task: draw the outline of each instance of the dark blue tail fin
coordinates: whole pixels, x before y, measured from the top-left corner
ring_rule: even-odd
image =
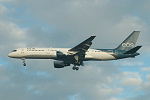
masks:
[[[140,33],[140,31],[133,31],[120,45],[115,49],[120,50],[128,51],[134,48]]]

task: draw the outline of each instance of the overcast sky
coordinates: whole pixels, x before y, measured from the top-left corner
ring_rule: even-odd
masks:
[[[150,57],[150,11],[150,0],[0,0],[0,100],[149,100],[150,96]],[[92,35],[96,35],[91,48],[115,48],[133,31],[141,31],[137,44],[144,46],[138,51],[142,54],[134,59],[132,58],[114,61],[99,62],[91,62],[93,61],[85,62],[85,67],[80,67],[80,71],[73,71],[71,67],[67,67],[63,69],[55,69],[53,66],[53,60],[26,60],[28,66],[23,67],[21,59],[12,59],[7,56],[9,52],[16,48],[27,47],[54,47],[71,48],[75,46]]]

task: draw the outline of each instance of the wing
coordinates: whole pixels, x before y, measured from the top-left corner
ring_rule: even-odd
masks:
[[[74,65],[73,69],[77,67],[74,66],[78,65],[77,66],[83,65],[81,66],[85,65],[83,63],[85,56],[86,51],[89,49],[92,44],[92,40],[97,36],[92,36],[90,37],[84,41],[73,48],[69,50],[68,50],[67,54],[63,54],[63,52],[57,51],[57,58],[59,58],[55,60],[60,60],[64,61],[65,64],[70,64],[68,65],[73,64]]]
[[[68,51],[74,52],[80,54],[85,54],[85,52],[89,49],[92,44],[92,40],[97,36],[92,36],[90,37],[84,41],[73,48]]]

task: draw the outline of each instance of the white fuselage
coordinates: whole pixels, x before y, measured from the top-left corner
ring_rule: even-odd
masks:
[[[10,57],[15,58],[19,58],[23,59],[21,58],[30,59],[57,59],[57,57],[56,52],[59,51],[63,52],[63,53],[67,55],[71,52],[67,51],[71,48],[18,48],[20,49],[16,49],[12,51],[12,52],[7,55]],[[84,61],[85,60],[101,60],[99,61],[103,60],[101,61],[106,60],[112,60],[116,59],[115,57],[110,54],[113,54],[113,52],[111,53],[112,52],[107,53],[109,52],[104,52],[100,50],[93,49],[89,49],[86,53]]]

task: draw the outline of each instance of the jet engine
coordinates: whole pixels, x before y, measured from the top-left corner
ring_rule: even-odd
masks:
[[[64,68],[66,66],[70,66],[70,64],[68,63],[64,63],[64,61],[54,61],[54,67],[57,68]]]

